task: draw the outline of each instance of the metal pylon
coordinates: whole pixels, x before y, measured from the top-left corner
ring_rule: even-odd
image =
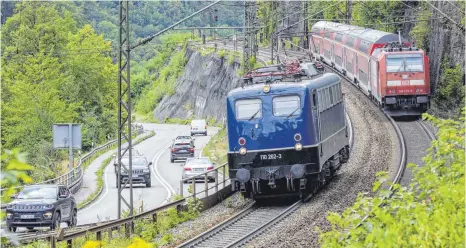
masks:
[[[130,74],[130,64],[129,21],[128,17],[129,13],[128,8],[128,0],[124,1],[119,1],[119,56],[118,87],[118,158],[117,179],[121,178],[122,171],[127,173],[129,180],[122,185],[120,180],[117,180],[118,196],[118,219],[121,219],[122,207],[123,202],[129,210],[129,215],[133,216],[133,194],[132,171],[132,140],[131,136],[132,132],[131,127],[131,109]],[[123,190],[129,183],[129,202],[122,194]],[[129,156],[128,165],[122,164],[121,160],[127,152]],[[126,142],[127,144],[126,148],[122,148],[122,145]]]
[[[245,8],[245,20],[244,18],[245,36],[243,46],[243,66],[244,72],[249,72],[252,68],[251,60],[253,57],[255,62],[256,50],[256,34],[257,30],[255,29],[256,17],[256,9],[255,2],[248,0],[244,0]]]
[[[279,52],[279,34],[278,30],[274,30],[276,31],[272,33],[271,42],[271,60],[273,64],[275,60],[278,63],[280,63],[278,52]],[[273,1],[272,4],[271,9],[272,9],[271,13],[276,13],[276,14],[272,16],[274,25],[275,29],[279,29],[278,20],[279,13],[278,12],[278,7],[280,3],[279,1]]]

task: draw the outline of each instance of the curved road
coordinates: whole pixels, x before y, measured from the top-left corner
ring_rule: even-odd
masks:
[[[156,135],[133,147],[145,155],[147,159],[153,163],[151,172],[152,188],[146,188],[142,185],[133,185],[133,205],[136,210],[141,199],[142,201],[144,210],[146,210],[157,207],[167,202],[171,194],[179,193],[180,180],[182,176],[182,162],[170,163],[170,152],[168,147],[176,136],[181,135],[190,135],[190,130],[189,126],[183,125],[159,124],[143,124],[145,130],[154,130]],[[115,173],[111,164],[105,168],[104,175],[104,188],[101,196],[94,202],[82,210],[78,211],[78,225],[93,223],[100,221],[116,219],[118,216],[118,189],[116,188]],[[208,136],[195,136],[195,156],[199,156],[201,150],[218,130],[218,128],[208,127]],[[128,202],[129,200],[129,190],[124,189],[123,194]],[[123,209],[127,209],[123,203]]]

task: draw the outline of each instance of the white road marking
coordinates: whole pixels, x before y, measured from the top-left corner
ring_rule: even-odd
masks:
[[[158,169],[158,162],[161,156],[166,150],[169,146],[170,147],[171,142],[168,143],[168,144],[164,146],[160,152],[155,156],[154,157],[152,161],[153,171],[154,174],[156,178],[158,178],[161,183],[167,191],[168,195],[164,202],[161,205],[168,203],[168,200],[172,194],[175,194],[175,191],[171,186],[161,175]]]

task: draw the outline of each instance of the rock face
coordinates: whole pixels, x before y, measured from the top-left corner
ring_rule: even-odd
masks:
[[[240,67],[238,63],[229,64],[225,57],[221,59],[214,54],[204,57],[194,50],[187,49],[186,56],[188,60],[182,76],[178,78],[174,95],[164,97],[153,112],[154,118],[162,121],[166,118],[177,118],[186,119],[194,115],[197,118],[213,118],[221,123],[226,115],[226,96],[230,90],[240,86],[241,80],[236,71]]]
[[[431,83],[435,92],[437,82],[438,84],[441,74],[441,64],[444,57],[449,58],[450,66],[461,65],[464,69],[465,57],[465,35],[459,27],[447,19],[437,10],[433,10],[432,19],[430,23],[431,31],[429,37],[429,47],[428,56],[430,60]],[[431,3],[445,14],[446,14],[457,23],[460,24],[463,17],[459,8],[463,9],[464,5],[455,1],[435,1]]]

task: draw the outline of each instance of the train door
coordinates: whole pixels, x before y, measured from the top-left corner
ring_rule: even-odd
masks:
[[[379,96],[378,77],[378,65],[376,60],[371,58],[370,61],[370,75],[371,87],[372,95],[378,100],[379,100]]]
[[[318,142],[320,142],[320,127],[317,126],[320,125],[320,120],[319,115],[318,97],[317,91],[314,89],[312,92],[312,115],[313,120],[314,134],[316,134],[316,139],[318,138],[319,139]],[[318,134],[319,134],[318,136],[317,135]]]
[[[358,54],[357,52],[353,53],[355,54],[355,63],[354,68],[355,66],[354,74],[354,78],[357,78],[359,82],[359,73],[358,58]]]
[[[346,47],[344,46],[342,46],[342,70],[345,71],[346,71]]]

